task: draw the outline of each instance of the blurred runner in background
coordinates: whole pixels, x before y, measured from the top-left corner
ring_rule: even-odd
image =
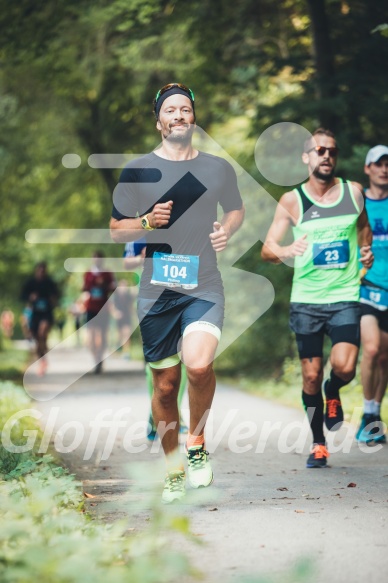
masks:
[[[14,315],[13,311],[9,309],[6,309],[2,311],[1,316],[1,328],[3,335],[7,338],[12,338],[14,330]]]
[[[57,285],[47,272],[47,263],[43,261],[36,265],[34,275],[26,281],[22,289],[21,300],[26,303],[31,310],[31,315],[29,321],[29,328],[35,341],[36,347],[37,355],[40,360],[38,374],[42,376],[46,373],[47,365],[46,354],[48,350],[47,342],[48,336],[54,322],[53,311],[59,300],[59,291]]]
[[[116,283],[112,273],[104,268],[104,255],[102,251],[96,251],[93,255],[93,264],[91,270],[84,274],[83,296],[86,310],[86,324],[88,332],[89,347],[93,355],[95,366],[94,373],[99,374],[102,370],[102,362],[104,353],[107,346],[107,336],[110,316],[109,307],[106,303],[110,295],[116,287]]]

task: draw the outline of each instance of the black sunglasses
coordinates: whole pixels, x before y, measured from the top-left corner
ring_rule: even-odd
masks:
[[[337,147],[331,147],[317,146],[307,151],[307,153],[314,151],[319,155],[317,156],[324,156],[327,150],[328,152],[330,157],[334,158],[338,156],[339,148]]]

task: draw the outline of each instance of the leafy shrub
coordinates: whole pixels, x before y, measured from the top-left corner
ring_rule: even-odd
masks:
[[[0,439],[5,425],[10,419],[14,415],[20,411],[31,408],[30,400],[22,388],[11,382],[0,382]],[[37,431],[39,434],[41,431],[37,420],[31,417],[24,416],[14,422],[11,431],[11,440],[13,444],[17,446],[24,445],[26,441],[25,431]],[[20,463],[24,460],[28,459],[30,454],[19,453],[10,451],[4,447],[2,442],[0,442],[0,475],[9,474]]]
[[[185,555],[168,547],[166,533],[174,532],[190,536],[188,519],[161,511],[159,498],[151,505],[152,518],[144,533],[129,537],[127,520],[108,526],[91,520],[84,512],[84,497],[81,484],[63,468],[56,465],[51,455],[39,456],[32,450],[21,454],[9,452],[0,444],[0,524],[0,583],[98,583],[126,583],[130,581],[146,583],[169,583],[196,574]],[[31,403],[22,388],[9,382],[0,384],[0,424],[1,430],[13,415],[19,411],[31,408]],[[24,445],[26,441],[25,431],[40,431],[37,422],[33,417],[24,416],[14,423],[11,430],[12,444]]]
[[[166,550],[162,533],[166,527],[181,531],[187,530],[187,523],[164,515],[157,510],[152,528],[135,537],[123,536],[129,525],[124,521],[111,525],[104,525],[89,520],[80,510],[83,505],[82,485],[64,470],[56,466],[49,455],[38,460],[23,462],[13,471],[8,480],[0,483],[0,518],[2,526],[0,534],[0,582],[5,583],[93,583],[140,581],[147,583],[165,583],[170,582],[192,571],[186,557],[179,553]]]

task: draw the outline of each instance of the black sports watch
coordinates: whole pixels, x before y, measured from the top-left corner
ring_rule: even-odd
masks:
[[[143,229],[150,231],[155,230],[155,227],[151,227],[150,222],[149,224],[148,213],[141,218],[141,225]]]

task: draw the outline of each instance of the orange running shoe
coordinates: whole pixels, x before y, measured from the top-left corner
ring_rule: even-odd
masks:
[[[327,459],[330,455],[327,449],[325,444],[320,444],[314,443],[312,447],[311,453],[308,458],[306,465],[307,468],[322,468],[327,467]]]
[[[339,395],[335,397],[328,397],[326,393],[326,389],[328,381],[327,379],[323,384],[326,400],[326,408],[324,418],[327,429],[331,431],[335,431],[339,429],[343,423],[344,417],[343,410],[341,402]]]

